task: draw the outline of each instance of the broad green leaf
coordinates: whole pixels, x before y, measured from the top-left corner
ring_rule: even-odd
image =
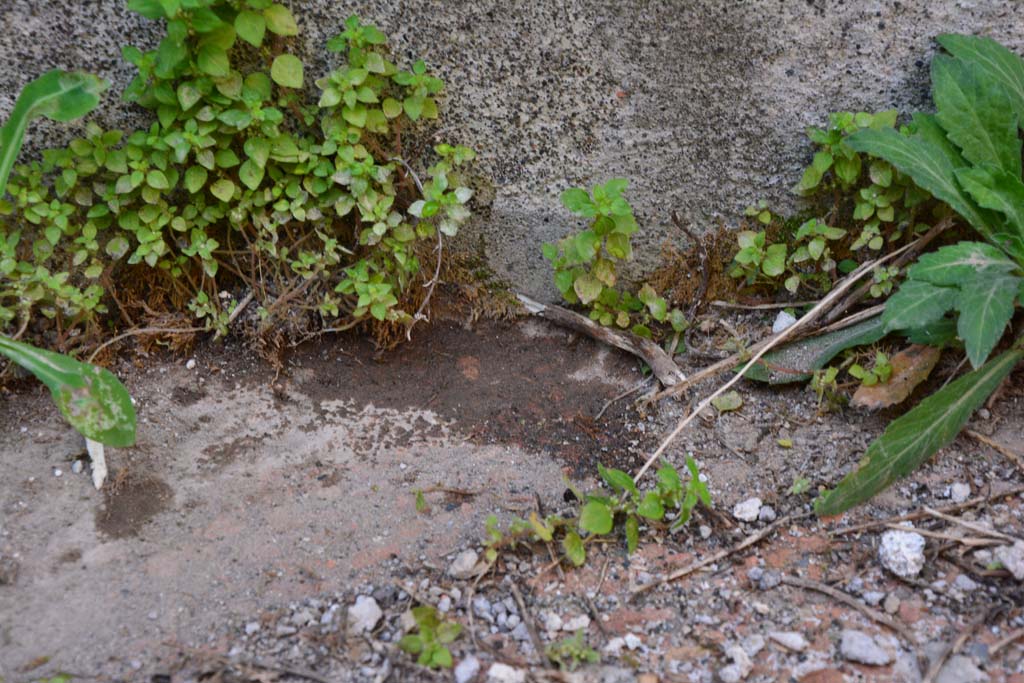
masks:
[[[200,166],[192,166],[184,173],[184,184],[186,189],[193,194],[199,191],[205,185],[208,175],[208,170]]]
[[[837,355],[847,349],[876,342],[886,334],[881,314],[849,327],[790,343],[777,350],[767,354],[746,373],[745,378],[776,384],[804,381],[810,379],[814,371],[822,368]]]
[[[583,274],[574,281],[574,290],[582,303],[586,305],[597,299],[600,295],[603,289],[602,283],[593,276],[589,274]]]
[[[261,168],[265,167],[267,161],[270,155],[271,147],[269,140],[262,138],[248,138],[244,144],[243,150],[253,162]]]
[[[601,477],[611,488],[617,492],[629,492],[633,494],[638,493],[632,477],[624,471],[612,468],[606,468],[598,462],[598,470]]]
[[[414,121],[419,119],[423,111],[425,98],[417,96],[413,96],[407,97],[403,100],[403,107],[407,116]]]
[[[1024,186],[1019,173],[1015,176],[993,166],[982,166],[978,167],[958,169],[957,178],[963,187],[980,206],[1000,212],[1005,216],[1010,226],[1019,238],[1024,238]]]
[[[958,292],[956,288],[939,287],[926,282],[908,280],[901,285],[898,291],[889,298],[882,317],[885,331],[915,329],[937,321],[955,306]]]
[[[580,529],[592,534],[603,535],[610,533],[613,526],[613,518],[609,507],[603,502],[593,500],[586,503],[581,510],[580,514],[579,523]]]
[[[200,47],[197,57],[197,65],[202,72],[217,78],[225,77],[230,74],[230,62],[226,51],[218,46],[208,44]]]
[[[614,232],[607,237],[606,248],[609,254],[616,258],[623,260],[631,259],[632,251],[630,240],[628,235],[618,232]]]
[[[769,245],[766,249],[764,259],[762,262],[761,267],[764,274],[770,277],[776,277],[785,272],[785,267],[787,247],[786,244],[781,243]]]
[[[846,141],[851,148],[884,159],[905,174],[910,176],[920,187],[951,206],[956,211],[987,239],[991,239],[995,232],[997,223],[992,215],[976,206],[972,200],[962,191],[955,177],[955,170],[968,165],[946,138],[944,133],[931,116],[924,114],[915,114],[914,121],[918,130],[913,136],[905,136],[891,129],[880,130],[866,129],[854,133]]]
[[[570,212],[585,215],[594,215],[591,213],[584,213],[593,210],[593,205],[589,194],[581,188],[570,188],[562,192],[560,198],[562,203]]]
[[[991,38],[976,36],[945,34],[937,38],[939,44],[954,56],[974,65],[1003,86],[1010,97],[1020,125],[1024,126],[1024,62],[1019,56]]]
[[[1013,111],[1009,96],[1003,88],[997,87],[976,68],[965,62],[945,56],[939,55],[933,58],[931,68],[933,95],[937,108],[936,119],[945,130],[948,138],[959,147],[964,158],[976,165],[991,164],[1006,171],[1019,178],[1021,174],[1021,144],[1018,134],[1017,117]]]
[[[293,36],[298,34],[298,26],[292,14],[287,8],[280,4],[275,3],[263,10],[263,14],[267,29],[278,35],[287,36]]]
[[[224,178],[216,181],[210,188],[210,192],[217,198],[224,202],[229,202],[233,196],[236,186],[231,180]]]
[[[55,69],[50,71],[29,83],[21,91],[7,121],[0,129],[0,197],[4,193],[10,171],[21,148],[28,124],[35,118],[46,117],[59,122],[71,121],[92,111],[99,102],[100,94],[109,86],[107,82],[92,75],[80,72],[67,72]]]
[[[884,434],[871,444],[857,469],[842,480],[836,488],[820,497],[814,505],[819,516],[836,515],[864,502],[896,481],[912,472],[955,438],[975,410],[980,407],[1020,360],[1024,359],[1024,350],[1012,350],[1004,353],[982,367],[960,378],[924,400],[912,410],[890,423]]]
[[[566,557],[577,567],[582,566],[586,560],[586,555],[584,546],[581,538],[575,531],[568,531],[565,536],[562,544]]]
[[[647,492],[637,509],[637,514],[641,516],[655,521],[660,520],[664,517],[664,508],[660,496],[654,492]]]
[[[712,401],[712,405],[721,413],[735,411],[742,407],[743,401],[739,393],[735,391],[731,391],[717,397]]]
[[[249,10],[240,11],[235,19],[234,26],[238,36],[256,47],[260,47],[264,38],[266,27],[266,21],[263,15]]]
[[[1014,312],[1014,301],[1022,279],[1011,275],[994,274],[983,277],[977,277],[963,284],[957,302],[957,308],[960,313],[957,326],[958,335],[965,345],[966,350],[973,367],[978,368],[983,364],[1002,336]]]
[[[258,188],[264,176],[264,169],[251,159],[248,159],[242,163],[239,169],[239,180],[252,191]]]
[[[383,112],[388,119],[394,119],[401,115],[403,111],[403,107],[402,103],[395,99],[390,97],[384,99],[382,103],[382,108]]]
[[[136,419],[134,407],[127,391],[117,378],[107,370],[77,361],[66,356],[0,337],[0,353],[30,372],[47,386],[58,409],[73,427],[87,438],[114,447],[128,447],[135,443]]]
[[[158,169],[152,169],[147,174],[146,180],[148,185],[152,188],[158,190],[166,190],[170,187],[169,182],[165,174]]]
[[[157,47],[154,69],[154,73],[159,77],[165,79],[170,79],[177,75],[178,70],[187,60],[189,53],[186,43],[188,36],[188,27],[185,21],[179,20],[172,20],[167,23],[166,34]]]
[[[981,275],[1008,273],[1018,268],[1017,264],[994,246],[981,242],[960,242],[923,255],[906,271],[911,280],[922,281],[941,286],[955,286]]]
[[[304,79],[303,68],[303,64],[299,58],[290,54],[281,54],[276,57],[273,62],[271,68],[271,76],[275,83],[281,86],[296,89],[302,88]]]
[[[135,12],[148,19],[153,20],[162,19],[168,16],[162,3],[161,0],[128,0],[127,4],[127,8],[131,11]]]

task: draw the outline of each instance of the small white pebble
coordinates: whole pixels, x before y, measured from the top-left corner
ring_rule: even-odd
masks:
[[[61,477],[63,473],[63,471],[59,468],[54,468],[53,471],[53,475],[56,477]]]
[[[186,369],[191,370],[195,369],[196,365],[197,364],[195,359],[193,358],[194,359],[189,359],[186,364]]]

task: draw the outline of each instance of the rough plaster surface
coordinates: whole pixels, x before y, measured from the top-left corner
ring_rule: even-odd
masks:
[[[549,298],[555,293],[538,244],[561,237],[573,224],[558,203],[557,194],[570,183],[594,183],[620,174],[634,180],[630,196],[646,229],[638,238],[636,273],[656,260],[660,244],[682,240],[667,219],[673,208],[699,229],[711,229],[721,218],[730,223],[748,202],[761,197],[791,205],[788,191],[811,153],[802,131],[836,109],[924,108],[928,101],[928,68],[936,34],[953,31],[987,34],[1018,50],[1024,47],[1024,4],[1016,0],[805,0],[648,0],[618,3],[577,0],[516,1],[292,0],[313,75],[322,72],[319,47],[353,11],[375,22],[390,35],[396,53],[408,59],[421,54],[449,83],[444,135],[480,150],[480,173],[492,182],[495,190],[468,236],[481,240],[495,270],[527,293]],[[122,0],[5,0],[0,3],[0,112],[8,111],[15,89],[35,74],[53,66],[90,69],[116,81],[101,118],[121,126],[139,117],[114,100],[132,72],[118,57],[121,44],[152,45],[155,25],[125,11]],[[30,143],[34,147],[65,139],[68,133],[44,126]]]

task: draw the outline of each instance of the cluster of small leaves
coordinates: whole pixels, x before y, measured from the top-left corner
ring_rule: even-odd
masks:
[[[447,646],[456,640],[462,631],[462,625],[452,620],[442,619],[434,606],[422,605],[412,608],[411,612],[417,628],[415,633],[410,633],[402,637],[398,644],[399,648],[408,653],[417,656],[417,664],[431,668],[450,668],[453,663],[451,652]]]
[[[887,161],[860,153],[847,144],[848,137],[860,130],[892,130],[896,127],[897,111],[891,110],[880,113],[840,112],[830,114],[828,127],[824,129],[815,127],[808,129],[808,136],[818,149],[794,191],[803,196],[838,196],[852,200],[852,219],[858,228],[856,238],[851,245],[851,250],[869,249],[877,252],[888,242],[895,242],[915,223],[916,211],[931,196],[916,185],[910,177],[901,173]]]
[[[410,319],[398,302],[421,268],[418,254],[434,247],[438,230],[451,236],[469,216],[470,190],[461,184],[457,168],[474,157],[471,150],[444,144],[434,147],[435,163],[426,170],[421,197],[401,164],[400,133],[438,116],[436,96],[444,85],[419,60],[406,72],[389,60],[383,33],[351,16],[327,47],[344,55],[344,64],[316,82],[322,93],[316,105],[304,102],[305,73],[301,59],[287,50],[299,30],[298,21],[284,5],[267,0],[129,0],[129,8],[150,19],[166,22],[166,34],[153,51],[125,47],[122,54],[139,72],[123,95],[157,116],[149,128],[128,133],[91,126],[66,148],[46,151],[42,161],[18,167],[8,187],[10,201],[0,201],[0,213],[8,215],[0,236],[0,271],[6,280],[0,323],[39,312],[71,328],[106,312],[105,290],[127,267],[144,264],[166,278],[167,287],[183,296],[198,319],[221,330],[236,299],[218,294],[243,288],[253,292],[265,326],[297,312],[333,327],[350,326],[367,319],[398,322]]]
[[[851,376],[860,381],[862,386],[871,386],[887,383],[892,374],[892,367],[889,361],[888,355],[881,351],[877,351],[873,362],[868,368],[859,363],[853,363],[847,370]]]
[[[651,321],[670,324],[677,333],[688,327],[684,314],[678,309],[669,310],[666,300],[647,284],[635,294],[616,288],[618,277],[616,264],[632,258],[631,236],[639,229],[631,206],[623,195],[628,186],[628,179],[615,178],[602,185],[596,185],[589,194],[584,188],[569,188],[561,194],[561,201],[569,211],[591,221],[587,229],[563,238],[557,245],[548,243],[542,246],[544,256],[553,265],[555,285],[569,304],[581,304],[589,308],[589,317],[605,326],[616,326],[647,338],[652,336]]]
[[[711,507],[710,495],[692,456],[687,456],[686,463],[690,476],[685,485],[676,468],[666,462],[657,470],[657,482],[654,489],[641,492],[627,472],[598,465],[599,475],[609,489],[589,494],[573,491],[582,504],[577,518],[551,515],[542,520],[533,512],[528,519],[513,519],[505,531],[499,529],[496,516],[489,517],[486,524],[485,557],[490,564],[497,560],[500,547],[514,547],[520,543],[552,542],[561,536],[561,547],[566,558],[575,566],[582,566],[586,560],[585,545],[593,539],[611,534],[621,526],[628,553],[632,554],[638,546],[641,520],[650,525],[663,525],[671,517],[671,521],[667,526],[670,531],[676,531],[686,524],[698,503]]]
[[[735,278],[743,278],[747,286],[764,283],[775,284],[780,282],[791,293],[795,293],[803,286],[808,286],[820,291],[827,291],[831,287],[837,267],[830,244],[847,236],[847,230],[830,226],[818,219],[812,218],[799,225],[789,242],[768,244],[766,231],[740,231],[737,236],[739,249],[735,255],[730,275]]]
[[[587,644],[582,628],[573,635],[548,645],[545,649],[545,656],[552,662],[558,666],[561,671],[575,671],[580,665],[599,663],[601,658],[599,653]]]

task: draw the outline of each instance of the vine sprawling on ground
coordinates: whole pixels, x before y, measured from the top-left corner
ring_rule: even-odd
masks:
[[[295,337],[319,329],[343,329],[374,321],[380,334],[411,323],[426,292],[419,280],[432,280],[441,235],[453,235],[470,215],[466,205],[473,193],[459,181],[458,168],[475,156],[468,148],[440,143],[429,150],[410,146],[427,121],[439,117],[437,98],[444,85],[420,60],[403,70],[389,59],[383,33],[351,16],[326,48],[343,56],[341,65],[317,81],[319,100],[310,103],[305,96],[309,81],[300,58],[288,51],[300,25],[285,6],[266,0],[129,0],[129,9],[166,24],[166,35],[152,52],[125,46],[123,55],[139,72],[123,95],[157,118],[148,128],[126,133],[89,124],[85,134],[62,149],[46,150],[41,161],[17,167],[0,206],[0,272],[5,280],[0,305],[0,330],[27,326],[28,333],[62,349],[91,343],[114,311],[127,326],[146,320],[170,320],[225,332],[232,310],[251,293],[260,331]]]

